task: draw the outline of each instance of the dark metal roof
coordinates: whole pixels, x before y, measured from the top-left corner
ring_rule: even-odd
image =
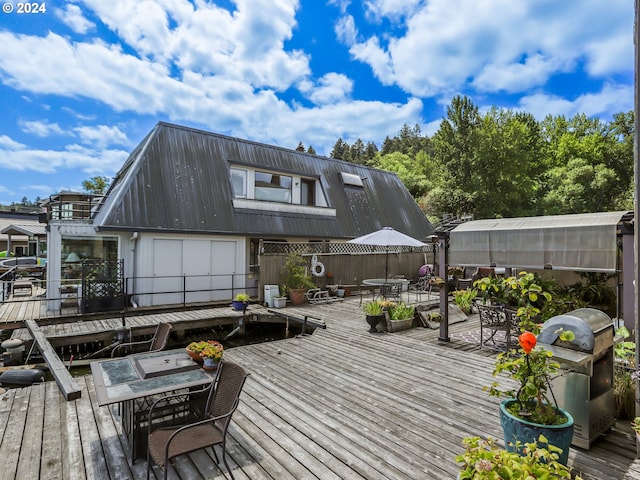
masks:
[[[324,157],[160,122],[132,153],[116,176],[93,223],[100,229],[223,234],[258,236],[265,238],[297,237],[315,239],[350,239],[389,226],[415,238],[423,239],[434,230],[396,174]],[[336,209],[336,217],[233,208],[229,168],[231,164],[240,165],[319,179],[330,209]],[[363,179],[363,187],[343,185],[340,172],[354,174]]]

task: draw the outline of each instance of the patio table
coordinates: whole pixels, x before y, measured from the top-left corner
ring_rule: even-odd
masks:
[[[95,387],[98,406],[117,404],[121,405],[120,414],[123,430],[129,441],[132,461],[146,455],[146,433],[145,416],[140,414],[142,409],[148,408],[148,403],[140,400],[159,395],[182,390],[205,386],[213,380],[215,372],[206,371],[190,358],[184,349],[136,354],[125,357],[100,361],[91,363],[91,369]]]

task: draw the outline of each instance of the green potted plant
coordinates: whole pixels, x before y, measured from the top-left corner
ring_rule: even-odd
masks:
[[[478,437],[469,437],[463,439],[465,450],[462,454],[455,456],[460,468],[457,480],[486,480],[509,479],[514,480],[574,478],[576,480],[581,480],[579,476],[572,477],[572,473],[570,469],[558,461],[560,452],[558,448],[549,444],[544,436],[539,436],[536,440],[523,445],[521,449],[522,454],[500,448],[492,437],[484,441]]]
[[[363,310],[365,313],[365,318],[367,322],[370,326],[369,333],[378,333],[377,325],[385,319],[384,313],[385,309],[384,305],[381,301],[375,300],[367,302],[363,305]]]
[[[282,282],[287,288],[288,294],[292,304],[298,305],[304,302],[304,296],[307,289],[315,287],[311,276],[308,272],[307,266],[305,261],[300,254],[292,253],[287,256],[285,264],[281,270]]]
[[[412,328],[415,312],[415,308],[412,304],[411,306],[403,302],[389,302],[389,306],[386,310],[386,318],[387,330],[390,332],[396,332],[407,329]]]
[[[232,301],[232,306],[234,310],[238,311],[242,311],[246,310],[247,306],[249,305],[250,297],[247,293],[237,293]]]
[[[493,373],[494,377],[505,374],[515,381],[516,387],[510,385],[505,388],[494,382],[484,389],[491,395],[503,399],[500,405],[500,417],[504,432],[507,449],[519,451],[523,447],[517,447],[535,441],[541,433],[554,445],[562,450],[559,460],[562,464],[567,464],[569,449],[573,436],[573,417],[557,405],[551,391],[551,379],[559,373],[560,365],[552,359],[552,352],[535,345],[542,326],[538,323],[544,303],[552,300],[552,295],[538,284],[533,273],[522,272],[518,277],[510,277],[504,280],[505,289],[509,290],[509,296],[519,304],[516,315],[520,321],[521,333],[518,340],[519,348],[500,353],[497,357]],[[561,331],[559,335],[561,341],[571,342],[576,336],[570,331]]]
[[[471,289],[457,290],[453,292],[453,298],[454,302],[464,313],[468,315],[471,311],[471,309],[473,302],[478,295],[478,291],[474,288]]]
[[[281,285],[283,286],[280,286],[278,295],[273,298],[274,307],[277,308],[282,308],[286,307],[287,292],[287,288],[285,285]]]

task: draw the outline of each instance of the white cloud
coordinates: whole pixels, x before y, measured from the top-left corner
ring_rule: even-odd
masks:
[[[432,0],[421,4],[406,17],[406,32],[385,38],[373,35],[352,46],[351,51],[353,57],[369,65],[383,84],[396,84],[411,94],[421,96],[449,95],[453,91],[474,86],[484,91],[498,91],[521,92],[533,86],[543,86],[552,75],[564,72],[583,61],[592,76],[633,71],[632,41],[633,20],[627,0],[564,2],[529,0],[514,2],[510,0]],[[381,0],[370,4],[378,13],[388,15],[402,13],[403,6],[393,0]],[[628,35],[621,34],[626,28]],[[357,24],[353,27],[363,31]]]
[[[47,121],[33,121],[19,120],[18,122],[23,132],[40,137],[47,137],[53,135],[60,135],[65,133],[61,127],[56,123],[51,123]]]
[[[19,143],[6,136],[0,136],[0,168],[15,171],[30,171],[42,173],[52,173],[65,169],[81,170],[92,175],[108,174],[117,171],[128,157],[129,153],[123,150],[103,149],[93,149],[75,144],[67,145],[63,150],[49,150],[35,149]]]
[[[354,18],[350,15],[346,15],[339,18],[336,22],[334,28],[335,33],[338,40],[344,44],[350,46],[356,43],[358,33],[355,24]]]
[[[378,19],[382,17],[387,17],[392,19],[396,19],[413,13],[421,2],[421,0],[364,0],[365,11],[375,19]]]
[[[74,128],[74,132],[76,132],[84,144],[89,144],[101,149],[105,148],[110,145],[116,145],[129,146],[130,142],[127,137],[127,135],[115,126],[98,125],[96,126],[85,126]]]
[[[316,105],[323,104],[336,103],[345,100],[350,94],[353,88],[353,83],[349,78],[342,74],[334,73],[328,73],[319,79],[317,87],[310,91],[310,98]]]
[[[81,34],[85,34],[96,27],[94,24],[85,18],[79,6],[69,3],[65,5],[64,9],[59,8],[55,10],[55,15],[59,18],[76,33]]]
[[[606,84],[600,92],[583,94],[572,100],[542,93],[526,96],[520,100],[520,107],[540,120],[549,114],[554,115],[563,115],[570,117],[579,113],[597,117],[608,116],[612,113],[625,112],[630,110],[633,104],[634,94],[633,85],[622,85]]]

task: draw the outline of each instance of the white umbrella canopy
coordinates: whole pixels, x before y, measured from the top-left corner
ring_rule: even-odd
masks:
[[[423,247],[427,246],[427,244],[395,230],[391,227],[384,227],[381,229],[376,231],[348,241],[347,243],[376,246],[382,246],[386,247],[385,267],[385,281],[388,277],[388,255],[389,247],[394,246]]]
[[[394,246],[423,247],[428,245],[427,244],[404,234],[390,227],[384,227],[381,229],[376,231],[348,241],[347,243],[359,244],[364,245],[383,246],[387,247]]]

